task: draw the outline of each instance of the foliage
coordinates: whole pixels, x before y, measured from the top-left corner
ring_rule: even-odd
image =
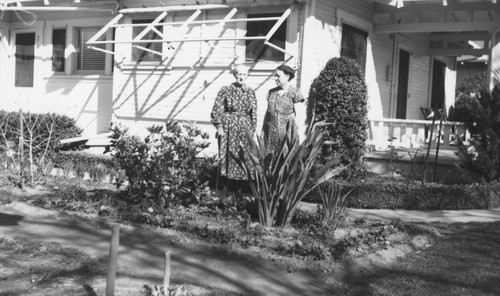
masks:
[[[457,100],[454,111],[456,119],[464,122],[465,126],[470,133],[471,137],[469,141],[474,150],[470,151],[460,142],[459,147],[460,167],[474,174],[479,175],[482,181],[489,182],[500,179],[500,85],[497,84],[491,92],[487,88],[483,88],[476,95],[464,94],[460,95]]]
[[[362,161],[366,144],[368,123],[367,114],[367,88],[361,70],[355,61],[344,57],[329,60],[319,75],[313,82],[309,91],[307,115],[307,123],[314,120],[331,122],[332,124],[325,127],[325,139],[334,144],[323,147],[318,161],[323,164],[338,155],[342,155],[340,161],[344,165],[350,164],[350,172],[356,173],[363,168]]]
[[[52,159],[54,166],[63,170],[63,175],[68,177],[73,174],[82,179],[87,175],[91,182],[99,183],[104,181],[107,179],[111,182],[115,182],[118,188],[123,182],[123,178],[121,170],[115,160],[109,155],[97,154],[93,154],[81,151],[59,151],[52,156]]]
[[[319,186],[317,187],[320,197],[321,197],[322,207],[319,207],[318,211],[320,219],[320,223],[323,227],[327,227],[331,229],[336,229],[338,225],[342,222],[345,217],[347,210],[347,198],[350,192],[342,192],[342,185],[338,182],[332,179],[325,184],[326,189],[322,188],[324,186]]]
[[[72,137],[80,135],[81,131],[75,124],[75,121],[66,116],[51,113],[43,114],[37,114],[0,111],[0,152],[3,152],[8,158],[4,164],[17,175],[20,176],[18,179],[21,185],[26,181],[33,185],[39,184],[50,172],[53,167],[50,157],[55,151],[61,147],[59,141],[67,137]],[[23,129],[21,135],[21,120]],[[22,139],[23,146],[19,145]]]
[[[457,97],[463,94],[467,96],[473,96],[480,93],[482,89],[487,88],[488,88],[487,77],[487,73],[485,72],[480,72],[478,73],[477,73],[472,76],[464,78],[463,82],[457,87],[456,91],[456,95]]]
[[[261,224],[267,227],[278,226],[288,226],[300,202],[310,191],[323,182],[337,175],[345,169],[344,165],[333,169],[331,168],[338,164],[338,158],[332,159],[320,169],[315,168],[315,162],[323,144],[324,133],[321,128],[328,124],[324,122],[309,123],[306,133],[306,137],[302,143],[299,142],[297,127],[294,123],[288,126],[287,136],[283,138],[274,151],[268,151],[264,136],[258,136],[256,141],[248,133],[249,144],[246,149],[255,169],[251,168],[246,162],[244,154],[242,150],[238,158],[234,157],[247,174],[250,185],[258,204],[259,220]]]
[[[409,182],[386,179],[368,180],[356,180],[344,185],[344,193],[348,190],[352,190],[347,202],[348,207],[359,208],[381,208],[415,210],[452,210],[475,209],[486,209],[500,206],[500,182],[494,182],[487,184],[457,184],[449,185],[433,183]],[[308,198],[315,198],[311,196]]]
[[[149,134],[143,139],[134,135],[129,135],[127,129],[119,125],[115,125],[112,129],[112,143],[111,154],[124,171],[129,184],[129,190],[139,193],[155,200],[159,208],[164,208],[174,201],[190,202],[200,197],[196,194],[205,187],[206,179],[201,177],[205,175],[206,162],[200,160],[196,157],[200,151],[208,147],[208,135],[200,131],[194,123],[180,123],[173,121],[166,121],[164,126],[153,126],[148,128]]]
[[[39,114],[35,113],[22,113],[24,129],[24,137],[25,141],[31,139],[32,151],[34,155],[38,155],[46,150],[55,151],[63,147],[59,141],[68,138],[77,137],[81,135],[82,129],[77,126],[75,120],[65,115],[50,113]],[[19,112],[9,112],[0,110],[0,132],[2,137],[2,141],[0,147],[0,152],[4,152],[12,149],[16,150],[19,144],[20,128]]]

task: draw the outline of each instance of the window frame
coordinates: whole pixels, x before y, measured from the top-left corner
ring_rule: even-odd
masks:
[[[372,63],[371,58],[369,55],[372,54],[371,49],[371,35],[373,31],[373,24],[370,22],[359,17],[346,12],[338,8],[336,14],[337,18],[338,40],[342,40],[342,29],[344,24],[358,29],[367,33],[366,45],[365,68],[362,70],[366,78],[367,72],[372,71],[372,69],[367,69],[369,62]],[[337,56],[340,57],[341,55],[341,44],[339,44],[338,49]],[[370,63],[370,68],[372,65]]]
[[[13,53],[14,55],[14,68],[13,66],[14,74],[14,87],[19,88],[31,88],[35,87],[36,82],[36,78],[35,74],[37,63],[36,64],[37,46],[37,36],[38,32],[34,30],[20,30],[15,32],[12,36],[13,40],[12,41],[14,45],[14,49]],[[17,73],[16,75],[17,69],[17,44],[18,40],[17,39],[19,34],[34,34],[33,53],[33,68],[31,81],[31,85],[17,85],[16,79],[17,77]]]
[[[103,75],[106,73],[106,58],[107,54],[91,49],[86,49],[94,52],[103,56],[104,61],[103,62],[103,70],[83,69],[78,69],[80,59],[79,58],[79,52],[80,47],[79,40],[79,31],[87,29],[96,29],[97,32],[101,28],[98,26],[74,26],[74,33],[73,44],[75,48],[76,53],[75,55],[74,68],[73,70],[75,74],[79,74],[88,75],[92,74]],[[82,47],[87,46],[83,42]]]
[[[162,63],[164,57],[154,54],[150,53],[153,57],[157,57],[158,60],[150,59],[144,60],[138,59],[134,59],[134,51],[145,53],[146,51],[131,46],[129,62],[133,64],[135,63],[142,64],[157,65]],[[131,18],[130,24],[135,25],[137,21],[145,23],[142,24],[147,24],[152,22],[156,18],[145,15],[144,16],[135,18]],[[151,49],[156,51],[157,50],[164,54],[164,48],[163,43],[155,43],[160,45],[158,49],[152,48]],[[164,26],[160,25],[154,27],[163,33],[165,31]],[[134,27],[132,27],[131,34],[133,40],[137,36],[134,33]],[[138,33],[142,32],[147,26],[139,26],[140,30]],[[160,41],[161,36],[158,36],[158,34],[154,34],[156,35]],[[161,21],[166,23],[166,17]],[[149,34],[151,33],[149,31],[144,38]],[[156,44],[152,43],[151,45],[153,46]]]
[[[344,43],[344,38],[346,31],[354,33],[363,37],[364,37],[364,45],[363,52],[362,52],[364,55],[361,60],[361,64],[357,58],[354,58],[344,55],[345,56],[349,58],[353,59],[357,62],[360,67],[363,74],[366,70],[366,66],[368,50],[368,42],[369,32],[368,32],[357,27],[344,22],[345,23],[342,23],[341,35],[340,50],[340,56],[343,56],[342,54],[344,47],[342,46]],[[353,50],[357,53],[356,49],[350,49]]]
[[[297,66],[297,64],[299,53],[299,42],[298,37],[299,33],[298,24],[298,7],[295,6],[285,21],[286,25],[286,37],[284,50],[292,54],[294,56],[285,55],[283,61],[268,61],[262,60],[252,61],[254,70],[273,70],[278,66],[284,63],[293,66]],[[237,18],[246,18],[250,15],[255,14],[274,13],[282,15],[290,6],[286,5],[281,5],[277,6],[264,6],[254,7],[246,9],[242,9]],[[247,61],[246,54],[246,42],[243,40],[237,42],[235,55],[242,57],[242,61]],[[247,32],[247,22],[239,22],[237,28],[236,34],[239,36],[244,36]]]
[[[53,27],[51,33],[51,54],[52,66],[51,71],[55,74],[62,74],[66,73],[67,57],[66,52],[68,45],[68,31],[66,27]],[[55,59],[54,52],[55,54],[54,47],[54,31],[56,31],[57,30],[64,30],[64,47],[62,52],[63,54],[62,59],[63,57],[63,62],[62,71],[58,71],[54,70],[54,57]]]
[[[285,53],[264,44],[264,40],[245,40],[245,62],[278,62],[283,63],[286,59],[286,55]],[[279,17],[284,13],[276,12],[269,12],[261,13],[247,12],[247,18],[277,17]],[[263,31],[262,33],[267,34],[277,21],[252,21],[246,23],[246,31],[248,36],[259,36],[253,33],[249,35],[249,24],[256,24],[266,22],[268,27],[266,32]],[[262,45],[259,44],[260,49],[256,57],[253,58],[248,56],[248,48],[250,42],[262,42]],[[288,17],[280,26],[272,36],[276,36],[280,30],[284,25],[284,32],[279,32],[284,34],[284,40],[278,40],[283,41],[283,45],[279,47],[286,49],[288,25]],[[275,60],[271,59],[264,59],[262,55],[269,50],[274,53],[279,52],[279,58]],[[271,38],[268,42],[272,43]]]

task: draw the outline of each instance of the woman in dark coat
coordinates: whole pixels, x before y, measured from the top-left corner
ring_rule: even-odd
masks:
[[[278,145],[281,139],[286,135],[287,125],[292,123],[295,117],[295,111],[294,104],[304,101],[304,98],[300,91],[289,82],[295,77],[295,71],[290,67],[286,65],[280,65],[275,71],[274,75],[277,86],[269,91],[267,95],[268,106],[264,120],[263,127],[264,136],[267,141],[267,147],[268,151],[273,151]]]
[[[245,84],[248,73],[248,67],[240,64],[235,67],[233,72],[236,82],[221,88],[215,100],[211,114],[212,122],[217,129],[217,133],[220,141],[219,153],[222,161],[221,168],[221,174],[232,180],[247,180],[247,176],[231,156],[231,154],[237,157],[241,148],[248,146],[247,130],[252,136],[255,132],[257,124],[257,103],[254,90],[249,87]],[[245,159],[249,160],[248,155]]]

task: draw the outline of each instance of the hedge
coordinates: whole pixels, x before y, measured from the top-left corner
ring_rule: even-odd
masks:
[[[345,191],[352,190],[348,198],[348,206],[355,208],[378,209],[382,208],[389,209],[424,210],[452,210],[475,209],[486,209],[500,206],[500,182],[479,184],[449,185],[434,183],[430,183],[422,184],[418,182],[373,182],[366,183],[358,181],[357,182],[343,185]]]

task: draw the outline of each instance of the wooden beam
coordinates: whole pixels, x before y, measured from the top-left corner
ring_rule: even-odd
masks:
[[[468,2],[466,3],[448,3],[448,5],[444,6],[440,3],[431,4],[427,3],[421,3],[413,5],[407,5],[400,8],[397,8],[393,6],[375,3],[374,8],[374,14],[393,13],[401,13],[424,12],[447,12],[466,11],[470,10],[481,11],[492,11],[499,10],[500,6],[493,4],[489,2]]]
[[[109,8],[108,9],[104,8],[97,8],[77,6],[68,7],[58,6],[0,6],[0,10],[3,11],[76,11],[99,12],[105,12],[114,13],[114,10]]]
[[[487,31],[494,30],[500,27],[500,21],[496,21],[494,22],[445,22],[447,23],[439,22],[415,23],[382,24],[375,24],[373,28],[373,33],[420,33],[443,32],[464,32],[483,31]]]
[[[489,49],[475,49],[471,48],[469,49],[464,48],[460,49],[452,49],[448,48],[446,49],[429,49],[429,55],[436,55],[451,56],[455,56],[470,55],[477,56],[488,55],[489,53]]]
[[[432,41],[459,41],[480,40],[486,41],[490,40],[491,36],[489,32],[478,32],[476,33],[472,33],[454,34],[450,33],[446,34],[432,34],[429,36],[429,40]]]

